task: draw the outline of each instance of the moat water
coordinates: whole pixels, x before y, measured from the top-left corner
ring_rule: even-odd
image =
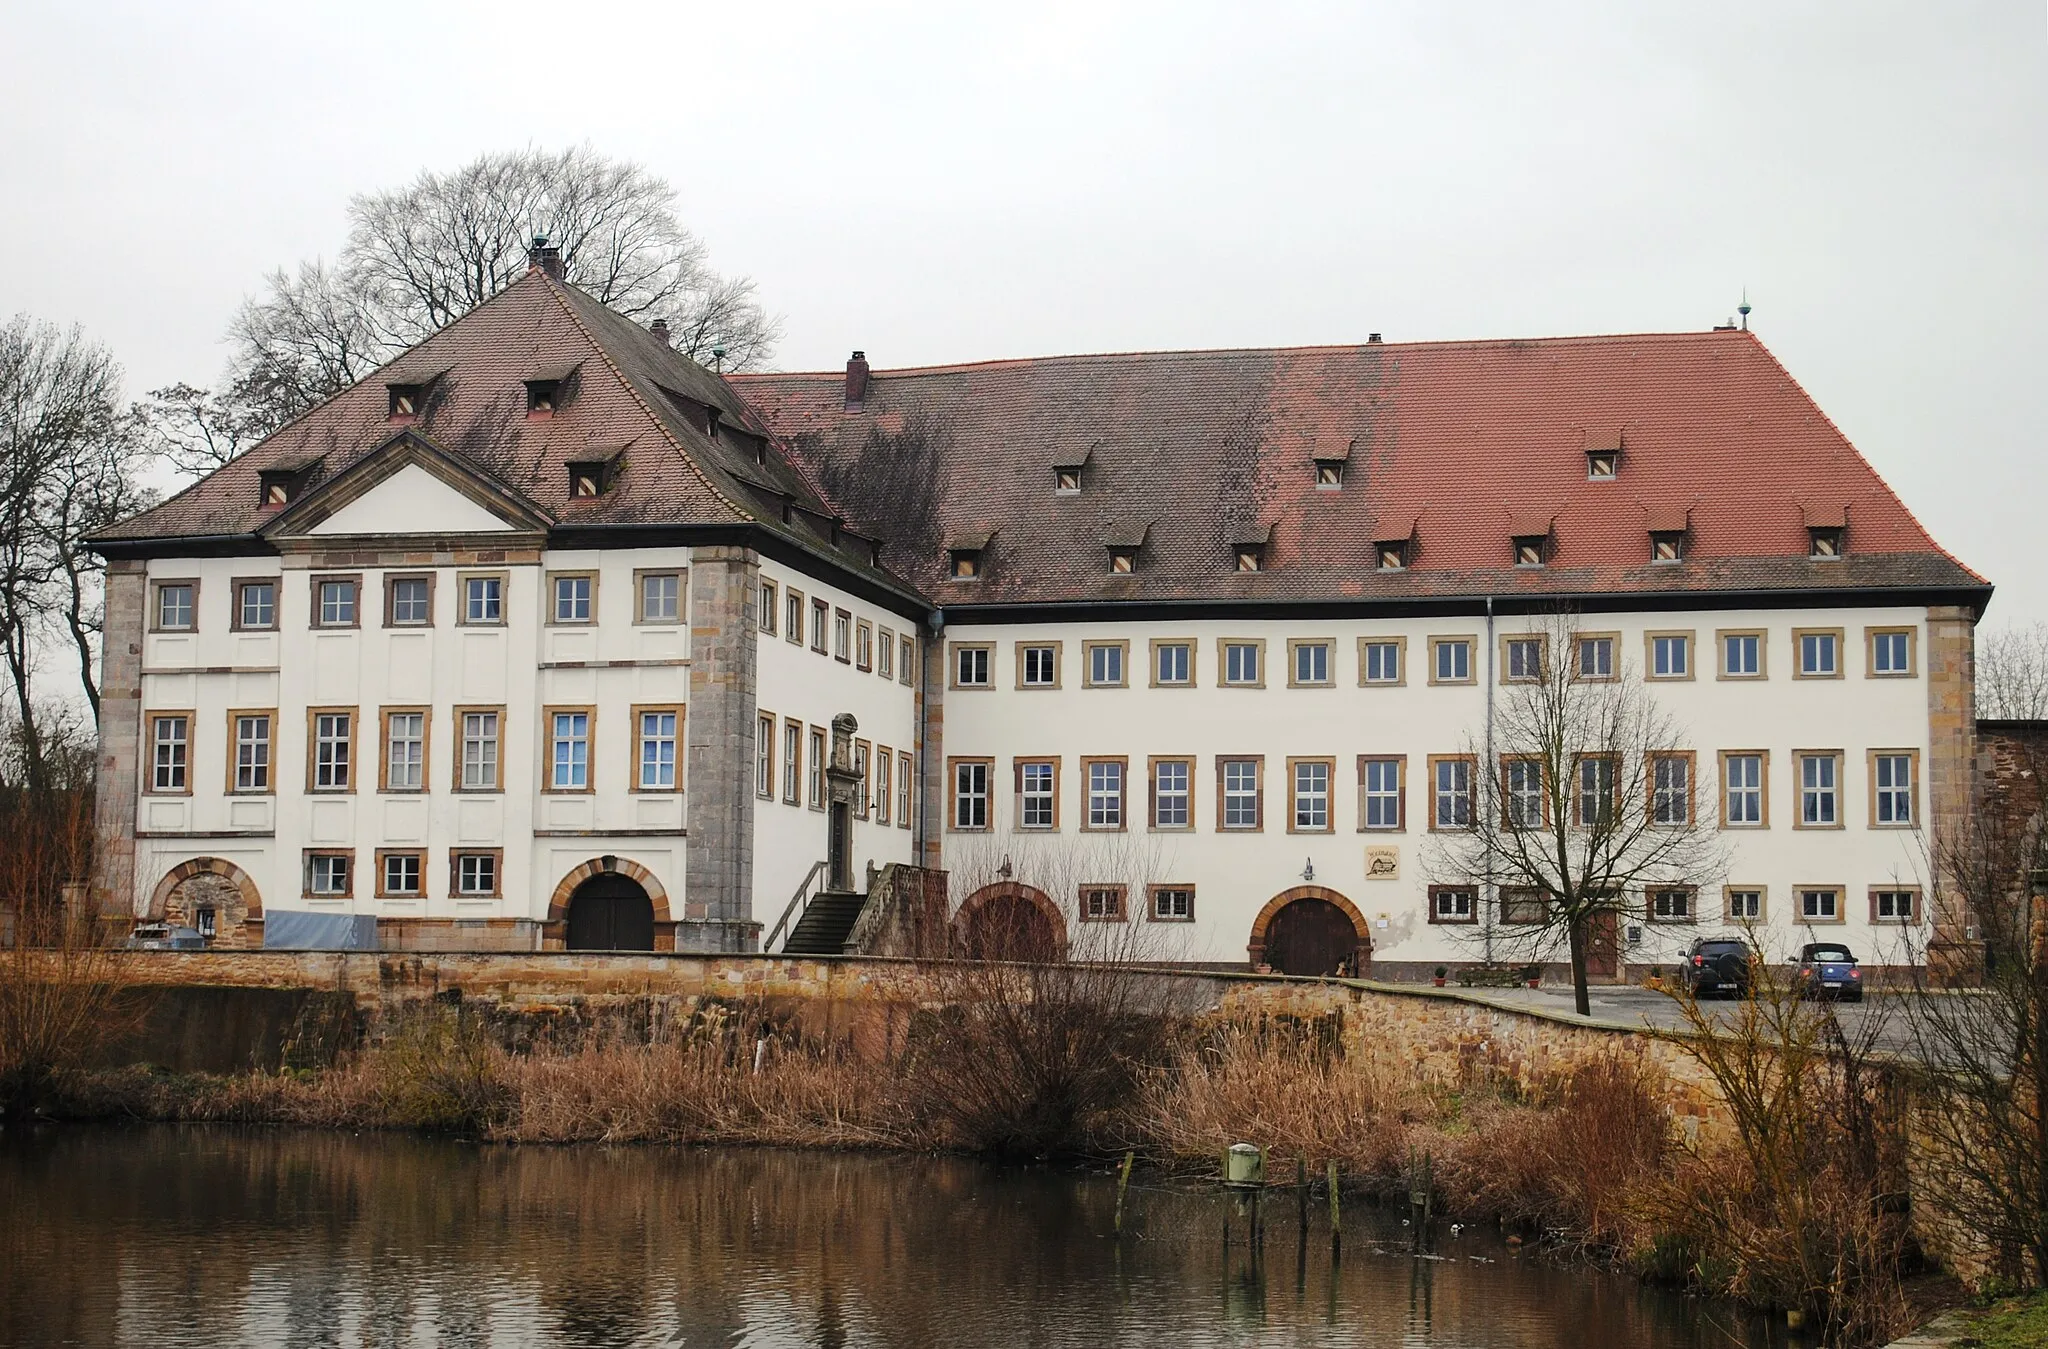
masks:
[[[1335,1252],[1325,1209],[1313,1205],[1305,1227],[1290,1193],[1262,1199],[1262,1240],[1252,1241],[1250,1214],[1212,1185],[1135,1179],[1121,1240],[1114,1234],[1116,1181],[1108,1172],[990,1166],[960,1159],[729,1149],[496,1147],[391,1136],[149,1125],[0,1131],[0,1345],[181,1346],[948,1346],[1455,1346],[1459,1349],[1608,1349],[1772,1345],[1760,1319],[1506,1244],[1498,1233],[1435,1225],[1422,1250],[1398,1214],[1351,1204]]]

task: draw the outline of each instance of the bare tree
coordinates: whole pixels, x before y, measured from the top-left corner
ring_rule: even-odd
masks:
[[[2038,622],[1985,635],[1977,653],[1975,692],[1978,716],[1991,720],[2036,720],[2048,718],[2048,623]]]
[[[719,350],[723,370],[755,369],[771,356],[781,325],[760,307],[751,279],[721,275],[707,266],[705,246],[677,219],[675,189],[641,165],[604,156],[586,145],[556,152],[533,149],[487,154],[449,173],[425,172],[402,188],[359,194],[350,203],[351,234],[333,267],[315,260],[267,277],[265,294],[245,302],[232,324],[234,393],[226,410],[208,400],[178,399],[209,429],[230,424],[223,411],[250,410],[268,431],[367,374],[369,370],[482,304],[526,271],[529,242],[542,235],[560,249],[566,278],[624,315],[665,318],[682,354],[706,362]],[[247,438],[200,433],[205,448],[245,446]]]
[[[146,447],[179,472],[200,477],[230,462],[265,437],[276,425],[303,408],[295,396],[280,404],[246,375],[218,392],[181,383],[151,391],[131,411]]]
[[[1681,729],[1660,710],[1611,637],[1583,635],[1572,615],[1560,614],[1535,622],[1526,634],[1507,634],[1512,659],[1485,733],[1468,742],[1464,784],[1430,782],[1431,810],[1446,813],[1425,854],[1425,872],[1447,884],[1499,886],[1502,922],[1482,928],[1486,942],[1540,957],[1567,947],[1578,1013],[1588,1016],[1587,947],[1597,924],[1619,921],[1648,889],[1667,889],[1691,902],[1723,865],[1719,840],[1699,819],[1694,766]]]

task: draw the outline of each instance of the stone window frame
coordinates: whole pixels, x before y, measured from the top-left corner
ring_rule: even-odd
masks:
[[[1839,884],[1817,883],[1803,883],[1793,886],[1795,909],[1793,921],[1796,926],[1820,925],[1829,926],[1846,924],[1846,887]],[[1815,917],[1807,914],[1805,901],[1808,893],[1831,893],[1834,898],[1834,915],[1826,917]]]
[[[196,709],[153,709],[146,714],[144,722],[144,741],[146,766],[144,774],[144,795],[192,797],[194,779],[196,775],[196,746],[195,741]],[[183,721],[184,759],[182,769],[182,787],[158,787],[156,753],[158,723],[173,720]]]
[[[451,790],[457,794],[480,795],[504,792],[507,718],[505,705],[456,705],[451,709],[454,749],[452,756]],[[496,715],[496,741],[494,781],[490,786],[467,786],[464,781],[467,757],[467,718],[471,715]]]
[[[856,819],[865,820],[871,818],[872,808],[870,773],[873,760],[873,744],[869,740],[857,738],[853,741],[851,761],[856,778],[856,791],[853,814]],[[771,793],[773,788],[773,765],[771,756]]]
[[[780,775],[780,718],[771,711],[757,708],[752,750],[753,794],[757,800],[773,801],[776,797]],[[637,720],[634,729],[637,737]],[[860,809],[855,814],[864,814]]]
[[[1925,914],[1924,889],[1920,884],[1872,884],[1867,890],[1870,925],[1882,927],[1914,927],[1923,924]],[[1879,898],[1881,894],[1904,894],[1911,897],[1911,914],[1906,917],[1886,917],[1879,914]]]
[[[804,801],[806,754],[806,723],[800,718],[784,717],[781,723],[777,750],[780,799],[783,804],[801,807]],[[678,784],[681,780],[682,714],[678,707]],[[651,707],[646,710],[666,710]]]
[[[1024,640],[1013,643],[1013,659],[1015,663],[1015,688],[1019,691],[1056,691],[1062,687],[1063,671],[1063,642],[1056,640]],[[1051,654],[1051,682],[1032,683],[1026,681],[1027,667],[1027,650],[1049,650]]]
[[[1644,681],[1662,683],[1691,682],[1697,679],[1697,630],[1653,629],[1644,631]],[[1683,673],[1657,673],[1656,654],[1658,640],[1682,640],[1685,665]]]
[[[1643,913],[1645,922],[1659,926],[1695,926],[1700,921],[1698,885],[1682,882],[1645,884],[1643,894]],[[1658,915],[1656,911],[1657,896],[1661,893],[1683,892],[1686,896],[1686,916]]]
[[[1500,684],[1541,684],[1547,676],[1552,657],[1547,634],[1538,632],[1513,632],[1498,634]],[[1536,674],[1516,676],[1512,672],[1511,653],[1515,645],[1533,643],[1537,648],[1538,668]]]
[[[202,582],[198,577],[154,577],[150,579],[148,621],[148,631],[152,633],[171,633],[180,634],[195,633],[200,630],[200,602]],[[189,624],[173,627],[162,625],[162,592],[170,588],[188,588],[191,593],[191,620]]]
[[[504,847],[477,847],[464,845],[449,848],[448,860],[447,898],[454,901],[475,901],[501,899],[504,895]],[[492,858],[492,888],[488,891],[464,891],[460,884],[461,862],[466,858]]]
[[[1796,797],[1792,826],[1794,830],[1825,832],[1846,829],[1846,755],[1841,749],[1805,748],[1792,750],[1791,755],[1795,776],[1794,790]],[[1806,823],[1804,811],[1805,789],[1804,780],[1804,764],[1808,758],[1830,758],[1835,764],[1833,791],[1835,802],[1834,820],[1829,823]]]
[[[281,626],[282,576],[245,576],[231,578],[229,585],[230,595],[230,632],[276,632]],[[265,584],[271,588],[271,622],[266,625],[251,625],[243,622],[244,592],[248,587]]]
[[[1193,923],[1196,919],[1196,884],[1189,882],[1165,882],[1146,884],[1146,919],[1150,922],[1175,923]],[[1187,912],[1183,914],[1172,914],[1162,915],[1159,911],[1159,897],[1162,892],[1183,893],[1187,896]]]
[[[1406,833],[1406,816],[1407,798],[1406,785],[1407,755],[1362,753],[1357,756],[1358,790],[1358,833],[1383,834]],[[1395,809],[1396,823],[1392,826],[1368,824],[1369,796],[1367,788],[1368,766],[1374,763],[1390,763],[1395,765]]]
[[[1654,827],[1668,829],[1691,829],[1697,825],[1698,784],[1697,773],[1697,752],[1689,749],[1662,749],[1650,751],[1646,756],[1646,807],[1650,824]],[[1682,760],[1686,765],[1687,783],[1685,820],[1675,823],[1663,823],[1656,820],[1658,786],[1656,782],[1656,772],[1659,761]]]
[[[810,631],[808,650],[823,657],[829,655],[829,628],[833,607],[829,599],[812,594],[809,607]]]
[[[1289,834],[1306,835],[1335,834],[1337,781],[1334,756],[1304,756],[1288,756],[1286,762],[1288,797],[1287,830]],[[1324,823],[1321,828],[1299,824],[1299,770],[1303,767],[1320,764],[1324,769]]]
[[[510,572],[503,570],[465,570],[457,572],[456,581],[460,597],[456,609],[455,626],[486,628],[505,628],[508,622],[507,614],[510,590]],[[498,617],[494,619],[485,618],[473,619],[469,616],[469,590],[472,582],[495,580],[499,582]]]
[[[1770,752],[1767,748],[1721,750],[1717,752],[1717,814],[1718,828],[1724,830],[1765,830],[1770,828],[1771,813],[1770,790]],[[1755,758],[1759,760],[1759,821],[1755,823],[1730,822],[1728,808],[1728,767],[1730,760],[1738,758]]]
[[[635,626],[658,627],[682,627],[687,623],[689,612],[688,568],[680,565],[665,567],[639,568],[633,571],[633,622]],[[647,582],[652,579],[673,577],[676,582],[676,613],[673,618],[649,617],[647,611]],[[593,624],[596,620],[595,586],[593,587]],[[772,624],[768,631],[773,632]]]
[[[541,707],[540,768],[540,790],[543,794],[559,796],[585,796],[595,793],[598,776],[598,705],[548,704]],[[585,780],[583,786],[558,787],[554,785],[555,753],[554,721],[557,715],[574,715],[580,713],[586,716],[584,741],[585,749]]]
[[[758,584],[757,601],[760,611],[757,617],[757,628],[763,635],[774,636],[778,634],[780,621],[781,590],[778,582],[768,577],[761,577]]]
[[[1910,625],[1877,625],[1864,628],[1865,678],[1895,680],[1917,678],[1919,670],[1918,649],[1918,628]],[[1906,638],[1906,669],[1894,671],[1878,671],[1876,659],[1876,645],[1878,637],[1902,635]]]
[[[650,796],[678,796],[683,789],[686,737],[686,705],[677,702],[633,703],[629,708],[632,749],[628,766],[628,789],[630,794]],[[673,772],[673,783],[668,786],[649,786],[644,784],[642,772],[646,742],[643,721],[644,715],[671,715],[675,717]],[[786,725],[801,726],[802,722],[788,721]]]
[[[374,857],[373,897],[382,900],[412,901],[427,899],[426,878],[427,874],[426,865],[427,850],[420,847],[375,848]],[[411,856],[417,863],[417,888],[410,891],[393,891],[387,885],[387,859]]]
[[[1795,681],[1826,681],[1839,680],[1845,678],[1846,650],[1846,633],[1842,627],[1809,627],[1792,629],[1791,636],[1794,654],[1792,676]],[[1804,640],[1809,637],[1833,639],[1834,661],[1833,670],[1826,672],[1809,672],[1804,667]]]
[[[1013,799],[1012,832],[1033,834],[1056,833],[1061,829],[1061,781],[1063,773],[1063,756],[1051,755],[1019,755],[1012,758],[1013,782]],[[1024,768],[1038,765],[1051,765],[1051,795],[1052,823],[1045,825],[1027,825],[1024,821]]]
[[[1287,651],[1287,688],[1336,688],[1336,642],[1328,638],[1289,638],[1286,643]],[[1321,680],[1303,680],[1299,678],[1299,653],[1303,648],[1323,648],[1326,675]]]
[[[1572,777],[1570,791],[1573,828],[1600,827],[1600,821],[1588,823],[1586,805],[1589,798],[1584,785],[1583,770],[1588,763],[1606,762],[1609,766],[1608,806],[1619,818],[1624,796],[1626,764],[1621,753],[1607,751],[1575,754],[1571,765]]]
[[[1571,680],[1576,683],[1611,683],[1620,681],[1623,665],[1621,658],[1623,634],[1619,631],[1579,631],[1572,633]],[[1609,644],[1609,672],[1605,674],[1589,674],[1585,672],[1582,642],[1604,641]]]
[[[1183,689],[1198,687],[1198,674],[1197,670],[1199,639],[1192,637],[1151,638],[1148,643],[1148,687],[1163,689]],[[1164,681],[1159,678],[1159,664],[1161,648],[1180,647],[1187,651],[1187,676],[1186,680]]]
[[[307,795],[330,796],[344,796],[358,794],[361,764],[360,745],[361,717],[358,705],[325,705],[306,707],[305,774],[305,791]],[[317,732],[319,717],[341,715],[348,716],[347,761],[348,775],[346,786],[317,787],[319,738]]]
[[[948,645],[948,690],[993,692],[995,685],[994,655],[996,643],[987,641],[979,642],[950,641]],[[960,657],[962,652],[978,651],[985,653],[984,679],[977,683],[963,683],[960,679]]]
[[[594,568],[549,570],[545,574],[545,626],[584,629],[598,626],[600,619],[600,572]],[[561,581],[583,579],[589,582],[588,617],[564,619],[559,617],[561,608],[558,587]]]
[[[993,768],[995,760],[990,756],[947,756],[947,806],[946,833],[986,834],[995,832],[994,805]],[[978,764],[984,773],[983,806],[983,823],[976,825],[961,825],[959,812],[960,794],[960,769]]]
[[[428,705],[385,705],[379,707],[379,752],[376,794],[401,795],[424,795],[431,791],[432,706]],[[391,720],[394,715],[421,715],[421,768],[419,785],[412,787],[393,787],[390,782],[392,764],[391,747]]]
[[[1130,644],[1127,639],[1089,639],[1082,642],[1083,665],[1082,674],[1082,687],[1092,689],[1121,689],[1130,687],[1129,650]],[[1112,681],[1097,681],[1094,676],[1094,657],[1097,650],[1115,650],[1117,654],[1117,670],[1119,678]]]
[[[1551,804],[1550,785],[1545,779],[1547,766],[1541,755],[1503,753],[1498,756],[1497,770],[1498,795],[1501,811],[1500,828],[1510,831],[1543,831],[1551,828],[1552,820],[1549,810]],[[1510,765],[1533,764],[1537,770],[1538,820],[1525,824],[1517,824],[1511,814],[1515,794],[1510,788]]]
[[[358,877],[355,862],[356,849],[351,847],[302,848],[301,880],[302,886],[301,898],[318,901],[340,901],[353,899]],[[312,884],[315,858],[339,858],[346,862],[346,883],[340,891],[314,891]]]
[[[1129,776],[1129,760],[1127,756],[1097,755],[1079,757],[1079,775],[1082,797],[1079,830],[1085,833],[1126,833],[1129,829],[1129,807],[1131,794]],[[1116,825],[1098,825],[1091,823],[1093,808],[1093,769],[1099,765],[1113,765],[1118,768],[1117,821]]]
[[[1866,751],[1867,803],[1867,827],[1876,830],[1918,830],[1921,826],[1922,817],[1921,796],[1922,778],[1920,749],[1911,747],[1871,748]],[[1881,822],[1879,818],[1879,791],[1877,761],[1881,758],[1905,757],[1908,761],[1910,777],[1909,792],[1910,819],[1903,822]]]
[[[1263,689],[1266,685],[1267,666],[1266,657],[1266,638],[1220,637],[1216,639],[1217,653],[1216,687],[1234,689]],[[1229,653],[1232,647],[1249,647],[1254,649],[1257,674],[1254,680],[1233,680],[1229,678]]]
[[[433,571],[394,571],[383,574],[382,626],[387,629],[426,630],[436,626],[436,607],[437,573]],[[427,612],[424,620],[400,622],[395,616],[396,590],[398,583],[407,581],[425,581],[427,590]]]
[[[1383,636],[1361,635],[1357,639],[1358,671],[1358,686],[1362,688],[1386,688],[1403,687],[1408,683],[1407,636]],[[1395,650],[1395,678],[1374,680],[1369,677],[1369,649],[1376,646],[1392,646]]]
[[[1427,924],[1449,926],[1477,926],[1482,899],[1481,888],[1476,882],[1458,884],[1432,884],[1427,887]],[[1454,913],[1445,916],[1440,905],[1443,900],[1456,895],[1466,895],[1469,901],[1466,912],[1461,916]]]
[[[1762,628],[1730,628],[1715,630],[1715,657],[1716,679],[1720,681],[1755,682],[1767,680],[1769,676],[1768,665],[1769,631]],[[1757,670],[1754,674],[1731,672],[1729,668],[1727,643],[1729,638],[1755,637],[1757,646]]]
[[[1129,920],[1128,904],[1129,886],[1123,883],[1095,882],[1082,882],[1077,887],[1077,900],[1076,913],[1078,921],[1089,923],[1125,922]],[[1114,912],[1090,913],[1091,895],[1113,896]]]
[[[808,605],[805,593],[791,584],[784,589],[784,602],[785,609],[782,635],[786,643],[803,648],[805,641],[805,619],[808,612]]]
[[[870,620],[857,617],[854,622],[854,658],[853,663],[856,669],[864,673],[872,673],[874,666],[874,626]]]
[[[1196,789],[1196,756],[1189,754],[1167,754],[1147,756],[1147,808],[1148,832],[1176,834],[1197,832]],[[1178,763],[1185,767],[1187,783],[1187,823],[1183,825],[1160,825],[1159,818],[1158,770],[1162,764]]]
[[[226,759],[224,779],[224,795],[232,797],[252,797],[275,796],[278,771],[278,708],[231,708],[226,711]],[[268,722],[266,740],[268,752],[265,768],[265,786],[259,787],[238,787],[239,767],[239,723],[242,718],[263,717]]]
[[[871,780],[873,785],[871,810],[874,821],[879,827],[887,827],[892,823],[891,812],[893,785],[893,749],[877,742],[870,761]]]
[[[893,682],[895,678],[896,634],[892,628],[878,624],[876,628],[875,648],[876,654],[876,674],[886,682]]]
[[[902,686],[909,687],[913,686],[917,647],[916,639],[912,634],[898,634],[899,655],[897,680]]]
[[[897,754],[897,827],[908,831],[912,826],[912,804],[915,799],[915,756],[911,751],[898,749]]]
[[[1429,661],[1427,683],[1432,686],[1472,686],[1478,683],[1476,654],[1477,634],[1443,634],[1426,637]],[[1439,678],[1440,659],[1439,648],[1461,644],[1465,649],[1466,674],[1462,677]]]
[[[1499,892],[1498,903],[1501,923],[1506,926],[1533,927],[1549,921],[1550,904],[1542,887],[1522,886],[1503,886]],[[1535,917],[1515,916],[1522,906],[1535,905]]]
[[[1723,922],[1743,926],[1760,925],[1768,922],[1769,914],[1768,886],[1760,884],[1731,884],[1723,884]],[[1736,915],[1733,908],[1736,893],[1753,894],[1757,897],[1757,913],[1753,916]]]
[[[1428,791],[1428,833],[1466,833],[1476,826],[1478,807],[1478,765],[1476,756],[1469,754],[1433,754],[1426,757],[1426,768]],[[1453,762],[1466,764],[1467,770],[1467,784],[1466,797],[1468,819],[1474,822],[1463,825],[1443,824],[1440,819],[1437,782],[1439,766]]]
[[[363,572],[314,572],[309,575],[309,628],[315,630],[344,631],[360,630],[362,626],[363,606]],[[335,583],[349,583],[353,588],[352,620],[348,622],[325,622],[322,618],[322,586]]]
[[[835,606],[832,617],[832,657],[838,663],[851,665],[853,653],[853,611]]]
[[[805,743],[807,753],[805,773],[807,808],[821,813],[827,810],[828,783],[824,773],[829,761],[830,734],[827,728],[811,725],[807,729]]]
[[[1264,778],[1265,756],[1261,754],[1219,754],[1214,757],[1216,777],[1216,819],[1215,832],[1230,834],[1255,834],[1264,832]],[[1228,823],[1228,765],[1250,763],[1254,769],[1253,780],[1254,822],[1249,825]]]

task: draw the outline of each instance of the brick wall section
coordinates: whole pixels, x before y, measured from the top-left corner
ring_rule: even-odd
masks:
[[[691,658],[687,729],[687,818],[686,865],[680,913],[671,906],[671,918],[701,924],[707,941],[717,950],[741,951],[753,948],[752,867],[755,798],[751,789],[757,697],[755,613],[758,591],[758,562],[750,549],[706,546],[693,551],[690,573]]]
[[[1926,670],[1929,701],[1929,760],[1926,773],[1927,813],[1930,843],[1938,857],[1949,840],[1959,839],[1967,823],[1978,780],[1976,761],[1976,723],[1974,697],[1974,616],[1969,609],[1950,606],[1929,606],[1927,619]],[[1957,950],[1970,917],[1945,900],[1935,905],[1933,941],[1936,947]],[[1941,896],[1953,894],[1953,887],[1942,886]]]
[[[136,831],[141,720],[141,677],[147,594],[145,563],[119,559],[109,564],[105,584],[95,812],[97,844],[93,898],[101,914],[129,916],[135,907]]]

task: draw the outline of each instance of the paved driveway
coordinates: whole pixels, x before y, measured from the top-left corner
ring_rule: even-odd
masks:
[[[1589,991],[1591,1020],[1636,1028],[1684,1029],[1688,1025],[1677,1003],[1665,993],[1636,986],[1594,986]],[[1866,1031],[1874,1035],[1877,1047],[1897,1051],[1908,1045],[1906,994],[1874,994],[1861,1004],[1834,1004],[1852,1044]],[[1572,989],[1564,984],[1536,989],[1473,990],[1469,996],[1491,1004],[1535,1010],[1565,1019],[1577,1020]],[[1737,1010],[1735,1002],[1711,1000],[1701,1005],[1724,1023]]]

